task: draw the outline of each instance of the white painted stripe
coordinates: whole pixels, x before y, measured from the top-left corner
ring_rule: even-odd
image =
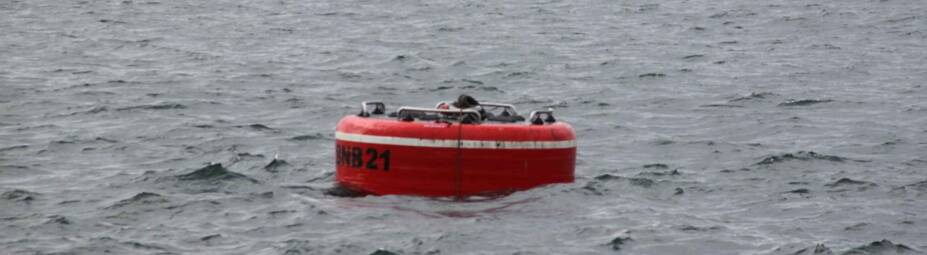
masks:
[[[405,146],[441,148],[458,148],[458,140],[454,139],[427,139],[396,137],[380,136],[346,133],[336,131],[335,138],[338,140],[363,143]],[[462,140],[460,144],[460,148],[473,149],[552,149],[575,148],[576,144],[575,140],[558,141],[496,141],[474,140]]]

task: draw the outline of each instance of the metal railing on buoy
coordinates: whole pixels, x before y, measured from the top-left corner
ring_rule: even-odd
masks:
[[[550,108],[548,110],[544,110],[532,111],[529,116],[531,116],[529,118],[530,122],[534,125],[542,125],[546,123],[552,123],[556,122],[556,120],[553,115],[553,110],[554,109]],[[546,115],[546,118],[542,119],[540,115]]]

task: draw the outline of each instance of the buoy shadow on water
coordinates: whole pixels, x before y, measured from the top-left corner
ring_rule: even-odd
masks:
[[[426,197],[432,200],[440,201],[464,203],[473,202],[484,202],[499,199],[510,195],[518,191],[514,189],[488,192],[466,196],[456,196],[434,197]],[[323,190],[323,194],[330,196],[339,197],[351,198],[371,196],[379,196],[362,190],[354,189],[349,187],[335,182],[332,186]]]
[[[354,198],[352,199],[339,199],[335,200],[336,205],[346,210],[362,209],[366,211],[370,209],[383,209],[411,213],[429,218],[469,218],[480,217],[504,212],[514,206],[528,204],[540,200],[541,197],[514,198],[510,196],[517,191],[496,192],[478,195],[462,197],[430,197],[395,195],[378,196],[347,188],[341,185],[336,184],[324,190],[324,194],[339,198]],[[510,198],[513,201],[505,201]]]

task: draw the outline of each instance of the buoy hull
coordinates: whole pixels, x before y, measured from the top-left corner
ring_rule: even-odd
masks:
[[[527,189],[545,184],[573,182],[576,155],[575,136],[571,127],[565,123],[542,125],[508,124],[465,124],[418,121],[406,122],[394,120],[348,116],[340,121],[336,130],[336,179],[340,185],[358,191],[378,195],[464,196],[493,194]]]

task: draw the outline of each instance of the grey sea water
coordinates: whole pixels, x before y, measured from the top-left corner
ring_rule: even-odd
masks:
[[[95,1],[4,0],[0,2],[0,254],[776,254],[882,254],[927,252],[927,53],[927,2],[919,0],[721,1],[695,0],[623,1],[366,1],[172,1],[150,0]],[[579,144],[575,182],[519,192],[500,198],[462,202],[414,197],[341,197],[326,191],[334,185],[333,128],[342,116],[358,112],[361,100],[382,100],[391,105],[429,106],[465,92],[485,101],[513,102],[522,110],[552,108],[576,129]]]

